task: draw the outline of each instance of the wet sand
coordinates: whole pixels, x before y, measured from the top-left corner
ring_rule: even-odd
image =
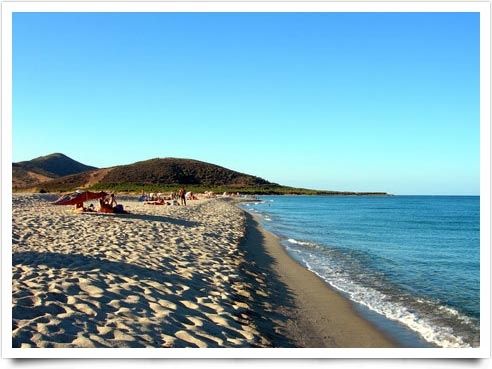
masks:
[[[269,290],[275,289],[282,295],[288,297],[279,308],[287,319],[283,321],[278,322],[284,335],[290,338],[295,347],[338,347],[342,348],[359,347],[396,347],[396,343],[383,334],[371,324],[358,315],[353,309],[351,302],[332,289],[317,276],[300,265],[288,255],[276,236],[264,230],[259,224],[257,219],[251,215],[247,213],[247,235],[245,241],[245,247],[248,251],[250,257],[266,270],[268,275],[275,276],[268,279]]]

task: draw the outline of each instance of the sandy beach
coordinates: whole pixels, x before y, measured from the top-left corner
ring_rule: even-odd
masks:
[[[251,215],[241,210],[231,201],[215,199],[189,202],[189,206],[159,206],[145,205],[129,198],[121,202],[130,213],[126,215],[74,213],[71,206],[55,206],[50,203],[56,196],[45,194],[14,194],[13,199],[13,304],[12,347],[336,347],[393,347],[394,343],[355,313],[349,302],[288,256],[276,237],[262,229]]]

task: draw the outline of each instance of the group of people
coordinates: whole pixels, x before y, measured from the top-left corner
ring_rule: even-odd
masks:
[[[99,212],[108,213],[117,213],[122,211],[123,210],[123,206],[122,205],[118,205],[114,194],[110,194],[112,195],[100,199],[99,202],[100,205]]]
[[[146,205],[147,204],[152,205],[179,205],[186,206],[186,200],[196,200],[199,198],[190,191],[188,193],[184,187],[182,187],[176,192],[172,192],[168,197],[160,193],[154,194],[153,192],[147,195],[143,191],[140,197],[140,201],[144,201]]]
[[[241,196],[239,192],[235,193],[231,192],[232,193],[224,192],[223,191],[222,197],[225,198],[233,197],[237,197]]]
[[[102,213],[126,213],[124,210],[123,205],[117,203],[114,193],[110,195],[99,199],[99,209],[96,211]],[[75,211],[80,212],[96,212],[94,204],[92,203],[86,208],[82,202],[75,204]]]
[[[155,193],[145,194],[143,191],[142,194],[139,199],[139,201],[143,201],[145,204],[154,205],[179,205],[178,201],[177,200],[177,196],[175,193],[171,193],[171,195],[167,196],[161,193],[153,194]]]
[[[161,193],[153,194],[155,193],[145,194],[142,190],[142,194],[139,200],[151,205],[176,205],[187,206],[187,200],[198,200],[198,197],[193,192],[189,191],[187,192],[185,188],[181,187],[177,192],[173,192],[167,196]],[[103,213],[126,213],[122,205],[117,203],[114,193],[106,196],[106,194],[102,192],[103,197],[99,199],[99,209],[96,211]],[[82,212],[96,212],[94,204],[90,204],[88,207],[84,207],[83,201],[79,203],[76,203],[75,210]],[[213,192],[209,191],[204,194],[204,198],[213,198],[217,196]],[[230,193],[224,192],[222,196],[223,197],[239,196],[239,193]],[[96,195],[96,199],[98,194],[91,194]]]
[[[239,192],[233,193],[232,191],[231,193],[225,192],[224,191],[222,195],[216,195],[214,192],[210,191],[205,191],[204,195],[206,199],[207,198],[226,197],[237,197],[241,196]]]
[[[78,202],[75,206],[75,211],[78,212],[95,212],[95,208],[93,204],[91,204],[87,207],[84,206],[83,202],[79,203]]]

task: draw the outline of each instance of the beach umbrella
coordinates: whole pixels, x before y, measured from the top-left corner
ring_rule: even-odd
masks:
[[[98,199],[106,197],[108,194],[102,191],[100,192],[95,192],[86,191],[82,192],[76,192],[71,194],[65,195],[61,197],[52,204],[57,205],[74,205],[79,204],[84,202]]]

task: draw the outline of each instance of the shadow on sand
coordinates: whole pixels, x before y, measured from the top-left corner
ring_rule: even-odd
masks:
[[[284,322],[290,318],[286,315],[285,310],[294,308],[294,300],[293,295],[287,286],[279,279],[277,274],[274,269],[275,260],[268,254],[265,245],[265,238],[259,229],[259,225],[249,213],[245,212],[247,228],[246,236],[243,240],[240,246],[241,250],[245,253],[245,265],[240,268],[240,272],[243,279],[254,286],[258,283],[251,275],[246,273],[254,268],[265,276],[266,284],[265,288],[268,292],[268,296],[264,297],[259,295],[255,298],[252,310],[259,314],[255,318],[255,322],[261,332],[266,335],[274,347],[296,347],[294,342],[288,338],[279,331],[279,323]]]
[[[139,279],[149,279],[161,283],[168,280],[161,270],[154,270],[123,262],[112,261],[95,257],[79,254],[67,254],[51,252],[40,252],[29,251],[25,252],[17,252],[12,255],[12,265],[22,264],[23,265],[36,266],[45,265],[51,268],[68,268],[73,271],[84,271],[88,272],[94,269],[99,269],[104,273],[111,273],[127,277],[135,277]],[[183,281],[177,280],[178,283]]]
[[[116,217],[126,219],[136,220],[140,220],[154,222],[164,222],[180,226],[191,227],[195,227],[200,225],[200,223],[177,218],[168,217],[164,216],[151,215],[141,214],[128,213],[124,214],[102,213],[96,212],[85,212],[81,214],[93,216],[110,217]]]
[[[189,315],[200,317],[204,323],[204,329],[225,341],[230,337],[244,338],[238,332],[223,326],[219,326],[210,321],[206,314],[218,312],[201,305],[199,311],[191,310],[179,302],[183,300],[196,301],[198,297],[206,296],[215,289],[214,284],[206,279],[210,277],[206,271],[197,270],[191,278],[185,278],[177,274],[164,256],[157,270],[123,262],[106,260],[101,258],[78,254],[67,254],[52,252],[39,252],[27,251],[12,254],[12,264],[36,267],[42,265],[56,269],[65,268],[85,274],[97,269],[104,274],[109,273],[122,277],[128,277],[146,284],[146,281],[154,281],[178,290],[170,295],[157,290],[153,291],[152,298],[166,300],[176,303],[176,310],[150,334],[154,341],[148,343],[153,347],[160,347],[160,330],[165,328],[166,334],[174,335],[178,331],[186,328],[190,323],[185,317]],[[257,296],[253,302],[247,301],[250,306],[246,314],[249,321],[253,322],[274,347],[293,347],[292,343],[275,331],[276,325],[273,320],[286,319],[283,315],[274,309],[267,309],[264,303],[289,305],[289,298],[284,286],[269,279],[267,288],[270,294],[269,298]],[[63,337],[56,338],[58,342],[71,342],[80,333],[97,331],[97,326],[104,325],[109,314],[115,314],[115,309],[108,303],[115,298],[125,307],[125,299],[134,294],[133,288],[123,289],[117,293],[108,291],[109,285],[103,280],[90,282],[104,291],[103,295],[97,298],[100,306],[91,305],[96,316],[87,317],[83,325],[69,319],[62,322],[67,328]],[[43,304],[34,308],[17,305],[12,308],[13,329],[17,329],[17,319],[37,319],[48,314],[55,314],[63,313],[63,305],[69,295],[76,295],[80,293],[80,286],[73,285],[70,290],[60,293],[45,292]],[[255,288],[257,283],[248,271],[258,272],[258,267],[252,266],[252,259],[248,259],[239,267],[245,281]],[[13,347],[20,347],[23,342],[30,342],[32,331],[24,334],[12,340]],[[225,286],[225,290],[237,301],[244,299],[230,286]],[[137,306],[128,305],[132,310],[151,311],[144,300]],[[176,339],[174,347],[194,347],[193,344]],[[257,242],[261,234],[252,231],[248,241]],[[262,257],[265,263],[272,262],[265,253]],[[179,285],[188,285],[190,289],[181,291]],[[129,347],[142,347],[140,343],[134,342]],[[256,343],[246,344],[246,347],[258,347]],[[229,322],[239,327],[238,323]],[[105,347],[100,345],[96,343],[96,347]],[[231,309],[232,315],[237,314]],[[136,289],[141,290],[143,285]],[[211,342],[212,348],[215,342]]]
[[[229,337],[240,337],[239,333],[223,326],[218,326],[209,320],[206,313],[218,314],[205,306],[201,306],[199,310],[190,310],[179,302],[183,300],[195,301],[200,297],[206,296],[216,289],[208,271],[196,269],[191,277],[184,278],[178,274],[164,255],[157,268],[153,269],[143,266],[86,255],[28,251],[13,253],[12,258],[12,265],[40,266],[44,265],[50,268],[58,269],[65,268],[85,274],[97,269],[104,274],[109,273],[123,277],[128,277],[146,284],[152,281],[165,285],[175,291],[169,294],[154,289],[152,297],[156,299],[168,300],[176,304],[177,309],[150,334],[154,340],[148,344],[154,347],[160,347],[160,330],[165,329],[171,336],[179,330],[186,329],[186,325],[191,323],[184,318],[188,315],[201,317],[207,331],[225,341]],[[233,300],[246,302],[250,307],[245,311],[228,310],[239,319],[236,324],[245,319],[253,323],[261,334],[266,337],[273,347],[295,347],[294,343],[279,330],[288,317],[285,311],[293,307],[292,293],[276,276],[274,269],[274,260],[265,249],[264,238],[252,216],[247,215],[247,234],[240,246],[244,259],[238,269],[241,279],[250,286],[251,300],[246,300],[230,285],[223,286]],[[104,325],[109,314],[115,314],[114,308],[109,305],[110,300],[117,299],[124,307],[126,298],[134,293],[133,288],[120,290],[118,294],[107,290],[109,285],[103,279],[90,282],[105,292],[99,299],[100,307],[92,306],[96,313],[92,318],[88,316],[83,325],[79,325],[69,319],[62,323],[68,327],[64,337],[59,338],[60,342],[71,342],[79,332],[97,331],[97,325]],[[46,292],[41,306],[27,309],[23,306],[13,306],[13,328],[17,327],[15,322],[27,313],[33,320],[45,315],[63,312],[63,305],[68,295],[78,295],[81,287],[76,284],[63,293],[54,293]],[[20,336],[13,340],[13,347],[19,347],[24,342],[29,342],[31,333],[26,332],[26,336]],[[142,312],[151,311],[145,300],[141,298],[141,305],[128,307]],[[193,347],[192,344],[177,339],[174,347]],[[135,219],[149,220],[148,216],[127,214]],[[159,217],[151,216],[150,220],[171,221],[166,217]],[[189,222],[173,219],[177,224],[190,226]],[[260,343],[252,343],[248,347],[265,346]],[[180,290],[180,285],[190,286],[189,290]],[[265,282],[261,283],[256,279],[260,274]],[[266,292],[266,296],[256,293],[260,289]],[[131,347],[142,347],[135,342]],[[135,290],[141,290],[142,285]]]
[[[150,335],[154,341],[147,343],[152,347],[160,347],[162,343],[160,338],[162,329],[169,335],[174,335],[179,331],[185,329],[190,322],[186,317],[191,315],[202,319],[204,328],[209,333],[225,341],[230,337],[244,339],[241,334],[225,326],[219,326],[210,321],[206,314],[218,314],[212,309],[202,305],[199,311],[185,306],[180,302],[184,300],[195,301],[199,298],[214,290],[214,284],[205,280],[206,274],[200,271],[195,272],[192,278],[183,278],[175,273],[172,266],[165,262],[164,258],[158,270],[151,269],[123,262],[117,262],[79,254],[65,254],[49,252],[42,253],[36,252],[21,252],[13,254],[13,265],[20,265],[37,266],[44,265],[50,268],[68,268],[73,271],[84,272],[88,273],[96,268],[103,274],[110,273],[122,277],[128,277],[142,282],[142,285],[114,292],[107,290],[110,286],[103,280],[93,280],[91,283],[104,291],[103,295],[97,298],[98,306],[92,304],[91,307],[95,312],[94,316],[87,316],[82,325],[68,318],[62,321],[66,331],[63,335],[57,338],[57,342],[63,342],[70,343],[80,333],[97,332],[97,326],[105,325],[109,314],[117,314],[117,309],[110,304],[111,300],[118,300],[121,306],[137,311],[141,314],[148,314],[152,312],[147,302],[143,299],[136,305],[126,304],[125,300],[137,291],[141,292],[149,280],[165,285],[176,292],[170,294],[154,289],[151,296],[157,300],[167,300],[177,305],[172,313],[156,327],[148,327],[151,331],[146,331],[146,335]],[[15,305],[12,309],[13,329],[18,328],[17,321],[21,319],[38,319],[48,314],[56,315],[65,312],[63,308],[59,303],[66,304],[68,295],[76,295],[80,293],[80,286],[74,285],[70,290],[63,293],[45,292],[42,297],[44,303],[35,307],[28,307],[21,305]],[[22,343],[29,343],[33,332],[26,331],[18,337],[14,338],[12,342],[13,347],[20,347]],[[176,339],[173,347],[197,347],[191,343]],[[129,347],[145,347],[140,342],[132,342]],[[191,287],[186,290],[180,290],[180,285],[185,285]],[[253,311],[251,320],[254,320],[254,316],[259,315]],[[209,344],[213,347],[217,344],[212,340]],[[254,343],[244,347],[257,347]],[[231,321],[236,327],[240,327],[238,323]],[[95,342],[96,347],[106,347],[99,344]],[[233,294],[233,290],[229,288],[228,293]],[[236,314],[231,309],[231,314]]]

